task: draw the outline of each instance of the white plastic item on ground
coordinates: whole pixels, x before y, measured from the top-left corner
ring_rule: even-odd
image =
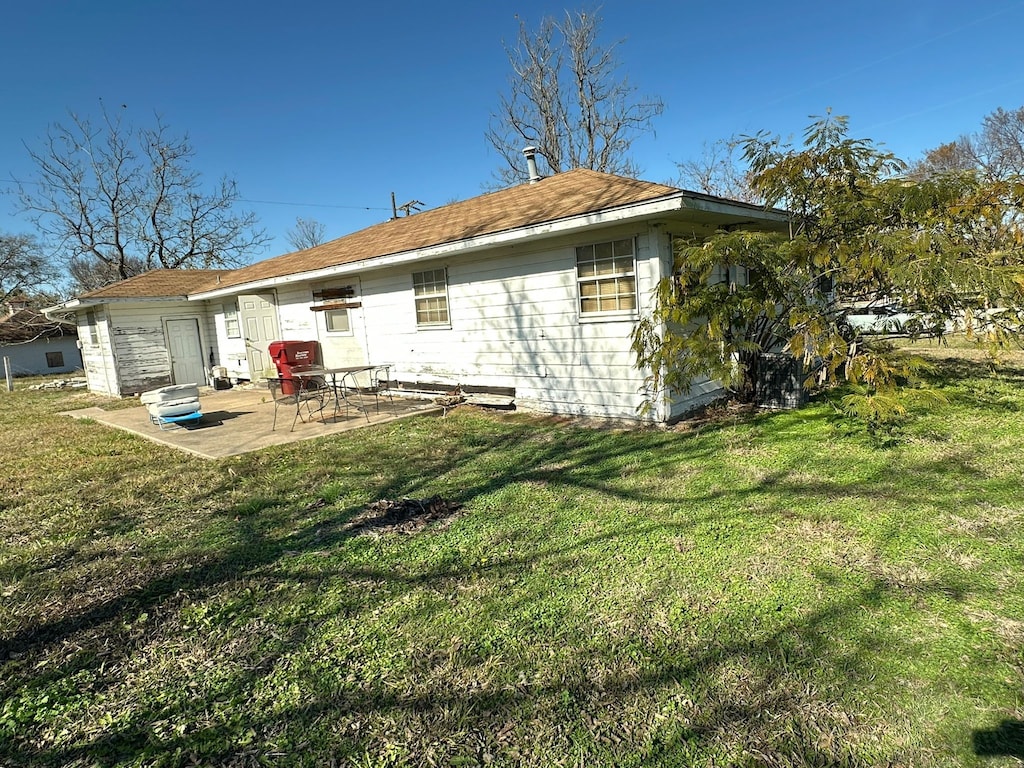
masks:
[[[166,403],[190,399],[198,401],[199,394],[198,385],[194,384],[185,384],[183,385],[172,385],[153,390],[148,391],[141,394],[140,399],[141,403],[147,405],[155,403]]]
[[[200,406],[198,398],[185,398],[167,402],[151,403],[147,405],[147,409],[151,416],[155,417],[164,418],[183,415],[195,412],[199,410]]]

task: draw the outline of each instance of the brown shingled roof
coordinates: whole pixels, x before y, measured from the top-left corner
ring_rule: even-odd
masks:
[[[316,247],[268,259],[223,275],[220,283],[206,288],[210,290],[299,273],[440,245],[655,199],[681,192],[674,187],[601,173],[585,169],[577,169],[546,178],[534,184],[524,184],[375,225]],[[189,293],[202,292],[197,287]]]
[[[236,270],[154,270],[104,287],[80,296],[81,300],[156,298],[179,298],[267,279],[286,276],[441,245],[661,198],[682,192],[674,187],[582,169],[577,169],[546,178],[534,184],[524,184],[378,224],[312,248],[275,257]]]
[[[158,269],[141,274],[82,295],[79,299],[150,298],[183,298],[192,293],[217,288],[217,278],[231,274],[231,270],[197,269]]]

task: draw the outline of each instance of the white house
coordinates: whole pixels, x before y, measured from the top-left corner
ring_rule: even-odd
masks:
[[[272,340],[318,340],[326,366],[391,363],[391,378],[410,390],[461,385],[511,394],[519,407],[554,413],[635,419],[645,373],[635,368],[630,335],[659,281],[673,270],[673,238],[706,236],[721,228],[778,228],[785,225],[782,212],[662,185],[580,169],[382,223],[315,247],[265,260],[236,270],[157,270],[109,286],[46,310],[75,313],[90,389],[119,396],[171,383],[203,382],[214,365],[225,366],[231,378],[256,380],[274,370],[266,348]],[[660,403],[651,418],[667,422],[716,395],[718,385],[704,381],[685,394]]]

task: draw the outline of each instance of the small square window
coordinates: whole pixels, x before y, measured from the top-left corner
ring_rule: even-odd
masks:
[[[351,331],[349,314],[347,309],[332,309],[324,312],[326,327],[326,331],[334,333],[348,333]]]
[[[46,352],[46,360],[48,368],[60,368],[64,367],[64,362],[63,353],[60,351]]]

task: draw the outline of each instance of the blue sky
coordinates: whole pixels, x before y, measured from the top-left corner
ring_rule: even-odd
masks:
[[[261,0],[26,2],[6,3],[0,61],[0,179],[32,174],[24,145],[39,146],[49,123],[66,121],[69,110],[96,115],[100,101],[119,108],[131,122],[150,125],[157,112],[175,133],[188,132],[198,155],[196,167],[210,183],[225,173],[237,179],[241,195],[274,239],[263,257],[289,251],[284,235],[298,215],[324,222],[332,238],[389,218],[391,191],[400,203],[416,198],[433,207],[482,193],[499,161],[483,136],[510,71],[502,42],[515,40],[518,16],[534,27],[542,16],[596,5],[488,0],[445,2],[265,2]],[[652,134],[635,142],[633,153],[650,181],[674,180],[677,162],[699,154],[702,143],[762,129],[798,137],[812,114],[849,114],[853,134],[876,139],[905,159],[978,127],[985,113],[1024,106],[1024,1],[868,0],[861,2],[726,2],[607,0],[600,9],[606,41],[619,40],[623,71],[643,94],[658,95],[667,105]],[[0,232],[31,232],[31,225],[14,213],[15,199],[0,195]]]

